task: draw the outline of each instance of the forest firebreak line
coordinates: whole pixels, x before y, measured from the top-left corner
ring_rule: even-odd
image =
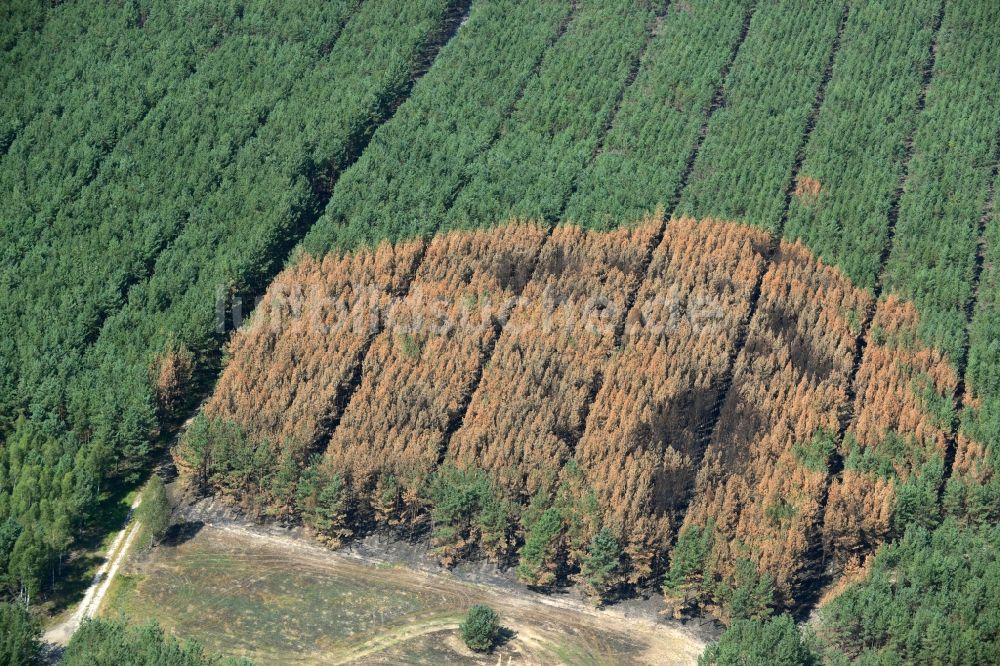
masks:
[[[310,182],[317,204],[293,221],[286,239],[274,249],[273,255],[285,257],[287,265],[289,255],[320,216],[327,206],[339,176],[349,169],[362,155],[379,127],[392,119],[398,109],[410,95],[415,84],[432,66],[441,50],[455,35],[468,13],[472,0],[462,0],[451,5],[442,24],[440,33],[430,40],[419,58],[408,82],[386,106],[352,134],[348,143],[347,156],[340,165],[325,164],[311,177]],[[251,286],[247,294],[237,294],[240,300],[246,299],[254,303],[274,277],[274,272],[268,272],[256,287]],[[353,11],[342,23],[329,43],[334,46],[343,35],[343,31],[354,16]],[[218,374],[221,358],[217,358],[216,363],[204,369],[206,375]],[[223,317],[230,317],[234,302],[227,302]],[[365,1],[360,0],[355,7],[355,11]]]
[[[757,4],[751,1],[744,15],[740,33],[720,71],[719,81],[706,110],[697,136],[685,163],[684,169],[676,187],[665,207],[667,213],[653,244],[643,270],[644,278],[627,297],[625,312],[620,328],[616,329],[615,339],[616,347],[621,345],[627,315],[634,305],[642,286],[651,278],[648,274],[655,252],[664,241],[667,221],[676,216],[682,195],[687,186],[708,133],[708,127],[716,111],[721,108],[730,71],[748,35]],[[696,427],[692,469],[700,469],[707,445],[708,436],[721,415],[722,402],[732,382],[732,370],[737,356],[733,355],[729,360],[723,382],[707,422]],[[693,497],[693,490],[685,500],[681,500],[677,515],[684,516]],[[671,537],[674,541],[677,535],[675,530]],[[596,397],[599,385],[591,397]],[[598,380],[603,383],[603,374]]]
[[[502,131],[505,122],[512,116],[520,102],[523,98],[531,82],[537,78],[547,54],[561,39],[577,16],[579,6],[578,2],[573,2],[570,10],[560,22],[554,33],[540,52],[503,115],[504,119],[494,133],[475,157],[478,158],[489,153],[503,135]],[[472,176],[467,169],[462,172],[456,185],[444,200],[444,209],[446,214],[452,209],[456,200],[468,184]]]
[[[432,35],[423,52],[414,61],[417,66],[413,68],[409,80],[394,97],[374,111],[369,122],[361,125],[349,133],[346,148],[346,156],[339,165],[332,164],[333,157],[321,161],[314,173],[309,174],[310,185],[317,204],[293,222],[293,231],[285,243],[274,252],[286,257],[286,264],[290,254],[325,211],[341,175],[350,169],[362,156],[379,128],[392,119],[397,111],[409,98],[415,85],[432,67],[441,51],[452,39],[468,17],[473,0],[459,0],[450,4],[441,25],[440,34]],[[275,275],[271,274],[265,282],[270,282]]]
[[[640,72],[644,55],[655,36],[657,28],[669,9],[670,2],[660,12],[655,14],[651,20],[644,43],[636,54],[622,89],[611,110],[601,131],[601,135],[588,162],[574,175],[570,189],[562,201],[556,223],[563,219],[569,203],[578,190],[580,177],[592,166],[605,147],[607,139],[614,126],[627,93],[636,80]],[[665,215],[661,214],[658,227],[650,240],[644,253],[635,287],[628,292],[618,319],[615,323],[613,341],[614,348],[620,347],[627,315],[631,309],[642,285],[648,277],[648,271],[653,257],[665,234],[666,222]],[[570,439],[564,440],[570,457],[574,456],[580,440],[586,432],[586,426],[590,411],[603,383],[603,366],[596,370],[594,379],[582,404],[581,422],[583,426],[579,433],[574,433]]]
[[[750,31],[750,26],[758,4],[754,1],[747,9],[739,37],[730,51],[729,59],[719,72],[719,84],[715,90],[694,144],[689,154],[679,181],[666,207],[669,212],[668,218],[675,216],[682,196],[690,179],[702,147],[708,134],[708,127],[716,111],[721,108],[730,71]],[[698,427],[697,442],[697,449],[703,453],[713,430],[720,417],[722,405],[732,383],[732,370],[738,354],[738,350],[731,354],[719,393],[709,415],[709,419]],[[742,348],[741,340],[737,338],[737,346]],[[752,309],[747,320],[747,326],[752,315]],[[699,459],[695,467],[702,466]],[[752,292],[751,299],[755,300]],[[754,291],[759,293],[759,288]]]
[[[694,170],[697,158],[707,136],[709,124],[714,114],[722,105],[725,95],[725,90],[731,69],[749,33],[751,23],[757,7],[756,1],[750,3],[745,14],[739,37],[731,49],[728,60],[720,71],[720,79],[711,99],[704,121],[699,129],[699,134],[686,163],[685,168],[672,199],[665,208],[674,216],[683,193]]]
[[[533,261],[531,275],[514,296],[520,296],[524,289],[534,278],[543,252],[577,188],[578,179],[602,148],[617,116],[626,93],[637,77],[640,68],[642,56],[653,38],[657,20],[661,15],[657,14],[650,21],[644,41],[634,58],[621,90],[610,110],[600,131],[600,135],[590,160],[578,170],[560,204],[559,211],[554,220],[544,222],[546,230]],[[459,408],[446,426],[434,470],[445,464],[452,437],[464,426],[468,410],[479,388],[485,371],[504,332],[502,322],[495,322],[494,334],[483,354],[474,376]],[[530,83],[536,76],[544,61],[545,51],[543,51],[506,113],[508,118],[512,115]],[[572,12],[563,21],[550,42],[549,48],[558,41],[565,32],[574,17],[577,7],[574,3]],[[449,210],[468,181],[464,178],[449,198],[448,205]],[[597,389],[594,388],[584,403],[584,423]],[[486,154],[501,136],[499,128],[480,154]],[[573,452],[581,434],[566,444]],[[661,237],[663,225],[661,220]]]
[[[129,303],[131,290],[144,280],[150,278],[155,272],[156,263],[164,250],[184,232],[190,219],[190,210],[184,214],[185,222],[177,227],[176,232],[165,237],[156,250],[144,261],[142,270],[135,275],[125,280],[120,291],[119,306],[100,310],[91,329],[84,339],[86,345],[94,345],[106,321]],[[159,99],[155,101],[127,132],[123,133],[119,139],[102,157],[94,172],[84,185],[76,193],[81,192],[95,180],[103,167],[104,159],[113,153],[118,143],[134,132],[140,132],[145,119],[172,91],[168,91]],[[280,102],[277,100],[261,114],[252,130],[232,153],[232,157],[226,166],[234,164],[241,153],[257,136],[270,120],[271,114]],[[356,0],[350,13],[346,14],[341,22],[328,41],[332,44],[338,41],[344,29],[364,0]],[[198,62],[186,77],[180,81],[176,89],[180,89],[197,74],[199,66],[205,62],[207,57]],[[204,193],[206,198],[222,187],[224,178],[219,180]],[[314,61],[314,65],[322,61],[327,56],[323,56]],[[227,310],[227,315],[232,313]]]
[[[832,77],[833,69],[849,13],[850,7],[845,3],[830,50],[827,63],[819,84],[814,102],[806,121],[800,142],[797,148],[785,194],[783,209],[769,246],[764,254],[760,271],[750,295],[748,313],[740,326],[736,341],[730,354],[716,401],[697,439],[697,450],[704,452],[721,421],[721,409],[732,389],[736,362],[745,347],[752,322],[757,312],[764,279],[771,267],[781,242],[797,178],[805,157],[805,150],[823,104],[827,88]],[[701,470],[700,459],[696,469]]]
[[[129,303],[131,290],[143,281],[149,279],[155,272],[156,264],[162,252],[166,250],[172,242],[182,234],[190,220],[190,211],[184,213],[184,223],[178,226],[176,232],[165,237],[159,245],[159,249],[148,257],[142,264],[142,270],[137,272],[134,276],[129,276],[123,283],[119,293],[121,305],[117,308],[111,308],[100,311],[95,319],[95,323],[89,335],[85,339],[87,346],[95,343],[106,321]],[[256,138],[259,132],[268,122],[271,114],[277,105],[276,103],[267,108],[258,118],[258,122],[233,154],[233,159],[252,141]],[[222,186],[222,178],[205,192],[206,198]]]
[[[945,8],[945,0],[941,1],[932,31],[933,35],[929,49],[928,58],[924,68],[921,87],[913,114],[915,118],[914,124],[904,142],[905,155],[898,185],[891,202],[887,218],[887,228],[886,241],[881,252],[878,272],[873,291],[873,303],[878,301],[883,291],[885,270],[894,245],[896,225],[898,221],[899,209],[908,176],[909,165],[914,153],[914,145],[918,119],[924,111],[926,103],[926,94],[932,79],[936,61],[938,37],[943,20]]]
[[[629,290],[623,303],[623,307],[615,324],[613,332],[613,349],[620,349],[628,314],[631,310],[642,287],[649,278],[648,272],[657,249],[664,239],[666,227],[666,216],[661,213],[657,229],[646,246],[637,276],[641,276],[635,282],[635,286]],[[582,404],[581,419],[583,426],[579,433],[575,433],[571,439],[564,440],[568,450],[568,457],[574,457],[580,440],[586,434],[590,411],[603,385],[605,370],[611,358],[606,358],[600,366],[596,369],[594,379]]]
[[[894,243],[900,205],[909,173],[909,168],[914,152],[914,140],[920,119],[926,104],[926,94],[933,76],[936,60],[937,42],[945,10],[945,0],[941,0],[935,19],[919,94],[912,113],[913,123],[904,142],[905,151],[897,187],[891,199],[887,217],[886,239],[881,254],[871,302],[865,313],[855,341],[855,349],[851,369],[847,378],[845,408],[840,420],[825,486],[821,496],[820,506],[822,510],[816,528],[821,535],[824,530],[827,500],[833,482],[842,477],[844,462],[840,451],[848,429],[856,417],[855,406],[857,395],[857,376],[863,360],[876,310],[884,288],[884,275]],[[824,547],[822,559],[825,563],[826,555]]]
[[[641,277],[627,293],[622,310],[614,328],[614,348],[620,347],[624,334],[628,314],[634,306],[639,293],[650,278],[649,271],[656,252],[665,239],[667,222],[675,215],[681,196],[692,173],[699,153],[707,134],[707,127],[716,110],[720,107],[728,74],[749,31],[751,21],[757,4],[751,3],[744,16],[740,34],[730,51],[727,61],[720,70],[720,81],[707,108],[697,136],[689,154],[677,185],[660,216],[659,225],[649,242],[638,273]],[[570,455],[574,455],[579,441],[586,432],[590,410],[603,385],[605,368],[601,367],[596,372],[594,381],[583,404],[582,422],[585,428],[571,442],[566,441]],[[628,82],[627,86],[633,83],[639,73],[637,69]],[[652,39],[652,34],[643,49],[647,48]],[[602,148],[607,135],[605,133],[601,143]],[[607,128],[608,133],[613,125],[613,121]],[[595,151],[595,157],[599,151]]]
[[[364,363],[371,348],[383,329],[381,318],[383,314],[379,313],[379,321],[352,361],[350,375],[346,389],[334,402],[327,413],[320,418],[316,436],[305,448],[308,457],[315,454],[322,454],[340,424],[342,418],[362,382]],[[403,286],[393,295],[402,300],[407,297],[427,255],[428,242],[423,242],[411,269],[406,278]]]
[[[621,90],[610,110],[600,131],[600,135],[589,159],[574,175],[568,192],[563,199],[553,224],[557,224],[564,218],[567,207],[578,190],[580,177],[590,168],[605,148],[607,139],[614,127],[626,95],[637,78],[640,72],[644,55],[654,38],[658,25],[664,18],[669,8],[669,2],[661,12],[654,14],[647,29],[645,39],[630,63],[630,67]]]
[[[958,370],[958,380],[953,401],[955,407],[950,430],[946,440],[946,448],[942,481],[939,491],[939,502],[943,496],[945,487],[953,472],[953,466],[957,451],[957,439],[961,425],[961,413],[964,408],[967,391],[967,378],[972,325],[980,293],[981,276],[984,268],[987,248],[986,232],[990,220],[994,213],[995,186],[1000,165],[1000,131],[998,134],[984,208],[977,231],[977,247],[971,282],[971,297],[965,308],[966,317],[964,347]]]
[[[337,180],[361,157],[379,127],[390,121],[411,93],[418,80],[432,67],[439,53],[454,37],[463,23],[462,19],[468,15],[472,0],[462,0],[450,8],[439,38],[431,40],[420,60],[420,66],[415,69],[409,82],[388,106],[382,118],[376,118],[374,123],[363,130],[357,141],[350,142],[350,154],[336,172],[320,174],[313,181],[318,201],[312,212],[304,216],[299,224],[294,225],[294,232],[278,253],[286,256],[286,263],[290,253],[327,207]],[[316,436],[306,449],[311,453],[315,453],[322,443],[329,440],[332,436],[361,383],[362,370],[369,350],[380,332],[376,329],[364,344],[355,359],[347,389],[323,418]],[[429,242],[425,241],[400,292],[400,297],[405,298],[423,263]],[[320,188],[316,185],[319,180],[329,181],[329,186]],[[266,282],[270,283],[274,276],[272,274]]]
[[[177,239],[186,227],[186,223],[162,245],[160,250],[145,263],[149,268],[141,275],[127,283],[123,295],[122,304],[130,303],[130,291],[144,279],[148,279],[155,274],[155,264],[163,250],[167,248],[172,240]],[[206,367],[202,369],[203,380],[199,381],[197,391],[199,405],[204,401],[206,391],[210,391],[212,379],[217,377],[222,359],[221,354],[216,351]],[[233,157],[229,164],[234,164],[242,152],[269,122],[271,114],[278,105],[277,101],[265,112],[264,116],[248,136],[233,153]],[[365,0],[356,0],[350,12],[345,15],[339,25],[326,42],[332,48],[340,39],[346,27],[354,17]],[[237,302],[244,300],[237,295],[233,300],[228,299],[221,313],[223,322],[227,320],[233,321],[233,309]],[[95,341],[107,319],[113,315],[115,311],[101,312],[93,334]],[[206,192],[206,197],[219,190],[223,182],[221,178],[217,184]],[[245,299],[255,304],[260,293],[249,293]],[[330,50],[326,52],[314,62],[314,66],[320,63],[329,56]],[[282,247],[278,253],[287,257],[288,248]],[[293,242],[297,242],[296,234],[291,234]],[[196,414],[200,407],[194,410]]]
[[[685,168],[671,197],[666,206],[670,217],[675,217],[683,193],[693,172],[701,149],[707,136],[710,122],[716,111],[721,108],[725,93],[725,87],[732,67],[748,35],[756,7],[756,2],[752,2],[745,13],[740,35],[731,49],[728,60],[720,71],[719,84],[714,92],[697,137],[685,164]],[[724,377],[722,386],[711,411],[709,420],[698,427],[696,437],[697,444],[695,453],[700,455],[694,466],[699,467],[707,444],[707,440],[721,412],[722,401],[731,383],[731,370],[735,362],[735,354],[727,366],[730,370]]]
[[[348,389],[328,416],[328,423],[321,425],[318,435],[307,449],[317,453],[321,444],[330,440],[339,426],[342,417],[348,408],[361,384],[364,363],[371,348],[378,336],[379,332],[374,332],[357,355],[356,364],[352,369]],[[504,117],[509,118],[522,98],[530,82],[536,78],[547,52],[564,34],[575,16],[577,6],[574,2],[572,10],[561,22],[545,48],[541,50],[529,73],[524,79],[512,101],[505,112]],[[431,239],[425,238],[418,257],[404,287],[400,292],[399,297],[405,299],[423,264]],[[445,211],[450,210],[461,191],[468,182],[468,176],[463,177],[445,202]],[[486,154],[501,136],[499,127],[478,155]],[[460,418],[464,420],[465,411],[475,390],[469,392],[469,398],[459,412]],[[446,452],[450,435],[446,435],[442,451]],[[443,462],[444,453],[441,453],[435,469]],[[476,388],[482,373],[480,368],[479,376],[475,381]],[[467,11],[471,0],[467,0],[467,4],[463,14]],[[332,189],[327,195],[327,201],[332,195]],[[543,244],[547,240],[548,234],[543,240]],[[495,334],[495,340],[499,338],[499,334]]]
[[[560,210],[559,220],[563,217],[566,208],[572,196],[577,190],[579,177],[582,173],[586,172],[604,150],[607,138],[615,123],[627,93],[636,80],[642,65],[642,61],[649,46],[655,37],[659,23],[663,20],[671,4],[669,1],[660,12],[655,13],[651,19],[644,42],[631,60],[628,74],[623,87],[616,99],[601,131],[600,139],[595,145],[592,154],[585,165],[574,177],[570,195],[564,200]]]
[[[490,363],[497,345],[504,331],[502,320],[506,320],[516,305],[512,305],[511,309],[502,315],[493,325],[494,334],[483,353],[462,403],[447,425],[444,432],[436,463],[432,469],[432,473],[444,464],[453,435],[463,427],[470,406],[474,397],[478,391],[486,368]],[[542,238],[533,260],[531,275],[513,295],[515,301],[522,294],[524,289],[534,278],[543,252],[552,235],[556,225],[551,224],[546,227],[546,232]]]

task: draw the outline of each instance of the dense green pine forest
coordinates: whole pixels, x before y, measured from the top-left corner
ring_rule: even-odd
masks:
[[[578,585],[598,604],[653,594],[676,618],[716,617],[728,628],[702,657],[703,663],[1000,663],[1000,75],[1000,6],[986,0],[577,0],[188,0],[16,0],[0,8],[0,624],[23,639],[58,596],[81,548],[111,529],[107,509],[170,458],[198,491],[222,495],[255,517],[292,522],[329,544],[388,529],[425,539],[447,566],[469,557],[490,559],[536,590]],[[381,314],[370,332],[306,331],[282,318],[269,331],[256,324],[297,289],[347,300],[365,280],[375,307],[417,319],[435,298],[448,316],[483,315],[476,330],[395,333]],[[66,662],[137,646],[162,663],[222,663],[153,626],[86,624]],[[601,332],[567,323],[562,333],[518,334],[516,324],[574,312],[599,297]],[[639,324],[685,321],[705,302],[720,310],[715,323],[652,335]],[[26,638],[3,648],[19,655],[36,650]]]

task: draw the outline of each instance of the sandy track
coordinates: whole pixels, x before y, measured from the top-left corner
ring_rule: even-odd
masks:
[[[53,646],[65,646],[85,618],[93,617],[99,608],[115,575],[126,558],[132,544],[141,527],[141,523],[131,520],[133,513],[140,503],[142,495],[138,495],[132,505],[124,525],[112,542],[105,556],[105,560],[96,573],[77,608],[68,619],[48,629],[43,636],[43,642]]]
[[[350,664],[355,663],[364,658],[381,652],[391,647],[425,635],[448,629],[457,629],[460,623],[448,620],[434,620],[415,626],[404,627],[381,634],[355,649],[343,653],[330,663],[335,664]]]

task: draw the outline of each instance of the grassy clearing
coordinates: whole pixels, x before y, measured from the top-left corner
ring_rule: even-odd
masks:
[[[702,646],[669,628],[642,621],[626,621],[618,615],[549,603],[505,591],[462,582],[445,575],[432,575],[397,566],[370,565],[294,542],[277,544],[205,526],[187,541],[158,547],[131,564],[105,602],[103,614],[125,613],[134,623],[156,616],[168,631],[203,642],[209,649],[251,657],[258,663],[496,663],[498,657],[518,663],[689,663]],[[468,606],[481,601],[496,608],[515,635],[495,653],[481,658],[467,651],[457,638],[457,626]]]

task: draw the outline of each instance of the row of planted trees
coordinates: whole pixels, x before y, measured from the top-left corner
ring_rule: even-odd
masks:
[[[250,326],[233,341],[232,358],[203,417],[190,428],[178,458],[204,481],[245,496],[254,508],[284,514],[295,512],[320,535],[337,540],[377,523],[431,531],[443,560],[453,561],[476,550],[509,564],[523,533],[533,583],[544,587],[565,580],[570,565],[563,551],[563,521],[583,513],[568,506],[588,496],[578,473],[569,487],[558,472],[570,449],[547,450],[555,431],[574,440],[579,434],[561,432],[554,415],[542,412],[535,425],[508,423],[506,428],[536,431],[537,441],[494,438],[482,428],[488,423],[525,418],[546,401],[540,393],[513,413],[485,395],[505,396],[508,382],[517,380],[517,372],[503,364],[507,356],[529,374],[547,366],[555,385],[580,394],[582,411],[596,363],[612,354],[616,319],[622,318],[627,291],[637,283],[657,221],[642,228],[605,237],[568,227],[556,230],[550,240],[538,226],[513,224],[492,232],[460,232],[437,237],[428,247],[404,293],[383,301],[384,309],[357,335],[352,327],[313,328],[318,322],[311,304],[283,306],[286,293],[314,290],[313,278],[328,283],[304,261],[273,285]],[[331,385],[349,389],[351,401],[338,405],[336,399],[295,419],[283,405]],[[308,367],[330,367],[332,359],[355,357],[353,340],[361,340],[367,350],[359,377],[351,385],[344,371],[336,382]],[[263,394],[245,390],[270,377],[287,377],[287,358],[300,382],[271,386],[262,410],[255,408]],[[522,483],[500,483],[501,456],[525,456]],[[583,552],[597,532],[577,529],[575,552]],[[362,252],[341,261],[353,266],[374,265]],[[597,345],[588,352],[562,359],[561,354],[580,345]],[[336,421],[331,438],[315,438],[315,429]],[[486,371],[481,367],[495,346],[501,351]],[[602,285],[606,296],[596,299],[585,287]],[[596,503],[589,498],[590,522],[599,523]],[[489,475],[478,466],[486,459],[495,460]],[[328,258],[324,266],[339,273],[341,263]],[[463,410],[478,385],[473,412]],[[576,380],[582,368],[591,374],[583,384]],[[520,346],[533,339],[528,358]],[[548,460],[548,479],[537,467]],[[476,452],[489,447],[495,454],[481,457]],[[392,254],[387,245],[373,256]],[[294,432],[284,428],[293,421],[300,424]]]
[[[46,12],[35,39],[20,39],[8,55],[23,66],[5,69],[2,184],[4,223],[10,243],[4,250],[4,334],[0,343],[0,428],[11,438],[17,413],[25,411],[36,425],[97,462],[103,476],[132,475],[144,464],[161,429],[183,414],[218,365],[227,320],[238,299],[259,294],[335,191],[328,219],[336,226],[364,205],[352,182],[381,198],[398,183],[399,163],[421,178],[437,173],[428,212],[442,212],[488,160],[484,153],[496,143],[531,149],[531,168],[542,169],[549,156],[566,166],[540,193],[555,211],[568,194],[573,174],[596,148],[637,55],[651,35],[656,8],[642,2],[580,4],[477,2],[449,47],[437,51],[456,29],[467,3],[430,0],[399,7],[385,2],[287,3],[280,8],[256,2],[222,6],[209,1],[181,9],[151,0],[122,6],[65,4]],[[338,247],[408,233],[397,221],[380,220],[375,233],[335,234]],[[407,152],[417,127],[427,134],[430,154]],[[338,185],[339,177],[371,141],[371,153]],[[374,130],[394,113],[398,119],[372,140]],[[439,217],[418,223],[422,232],[439,225]],[[361,359],[358,353],[341,366],[350,370]],[[411,199],[392,209],[416,211]],[[388,177],[368,177],[388,165]],[[567,117],[574,123],[555,139]],[[553,140],[533,143],[552,132]]]
[[[976,428],[979,385],[988,393],[991,357],[982,335],[982,316],[990,317],[995,287],[988,267],[979,281],[978,297],[985,305],[977,309],[974,303],[977,268],[977,249],[981,242],[987,249],[995,222],[990,216],[991,171],[1000,119],[987,91],[1000,91],[990,68],[976,56],[976,45],[996,39],[996,13],[973,2],[945,7],[923,111],[918,119],[896,226],[883,277],[885,294],[874,312],[858,374],[854,420],[847,429],[842,448],[846,470],[831,490],[827,536],[861,557],[904,530],[909,523],[932,525],[939,519],[938,499],[957,434],[956,476],[963,477],[965,470],[981,466],[985,451],[993,447],[991,428]],[[951,482],[954,503],[963,504],[964,483]],[[964,405],[958,404],[960,381],[966,368]]]
[[[517,565],[526,582],[545,587],[578,575],[600,594],[655,577],[671,563],[667,590],[684,605],[708,605],[735,619],[792,599],[821,543],[837,566],[858,567],[867,553],[913,526],[934,527],[952,432],[960,419],[955,469],[944,493],[947,512],[973,522],[996,517],[995,243],[989,242],[975,307],[976,240],[995,236],[995,220],[984,217],[997,129],[995,66],[982,55],[995,40],[996,10],[981,2],[936,3],[850,4],[827,86],[821,87],[843,4],[672,3],[661,21],[659,3],[475,3],[466,24],[400,109],[395,108],[454,26],[463,2],[388,3],[370,2],[168,6],[152,1],[119,5],[12,6],[3,55],[0,182],[4,230],[4,333],[0,342],[0,574],[11,596],[31,597],[55,572],[109,477],[136,473],[160,424],[183,412],[198,381],[218,365],[217,295],[258,293],[333,190],[330,207],[305,247],[320,252],[452,227],[490,225],[516,211],[554,222],[565,210],[587,226],[612,226],[671,198],[695,158],[680,210],[731,215],[774,231],[780,225],[803,131],[807,140],[786,229],[865,287],[878,283],[882,248],[892,239],[884,281],[887,297],[874,306],[797,248],[780,245],[767,271],[767,237],[732,225],[670,221],[632,311],[626,313],[657,224],[604,239],[575,230],[522,227],[495,245],[489,236],[300,261],[271,288],[278,329],[260,315],[234,344],[234,361],[182,452],[200,478],[280,516],[295,515],[334,540],[375,522],[430,530],[445,560],[480,552]],[[558,322],[580,311],[590,317],[534,335],[501,326],[546,314]],[[860,321],[865,337],[851,406],[844,394],[850,343]],[[414,321],[454,320],[457,312],[474,313],[481,327],[424,332]],[[281,323],[300,310],[329,330],[355,311],[349,333]],[[761,294],[742,356],[732,359],[760,276]],[[928,62],[935,62],[923,114],[914,121]],[[737,361],[730,400],[720,404],[729,361]],[[581,305],[577,287],[592,283],[603,299]],[[954,400],[967,359],[964,411],[956,416]],[[908,175],[893,235],[894,185]],[[713,100],[718,102],[699,153],[692,153]],[[383,121],[356,167],[333,184]],[[670,547],[692,493],[698,492],[686,525]],[[827,490],[822,480],[840,459],[845,465]],[[823,89],[815,131],[806,122]],[[990,551],[989,534],[975,536],[975,547]],[[659,334],[634,326],[664,323]]]
[[[390,115],[456,28],[465,3],[436,0],[409,3],[369,2],[219,3],[207,0],[181,7],[153,0],[133,3],[65,3],[48,11],[33,55],[5,82],[4,115],[18,122],[0,163],[4,251],[0,275],[6,297],[0,305],[0,431],[4,449],[37,432],[58,442],[75,475],[97,474],[92,486],[136,478],[146,464],[157,438],[192,407],[199,389],[219,365],[221,344],[235,299],[259,294],[325,202],[331,181],[360,153],[372,131]],[[0,486],[0,522],[13,520],[22,534],[69,526],[76,536],[96,512],[98,492],[75,494],[70,510],[35,513],[7,500],[35,477],[20,477],[28,467],[9,466]],[[42,476],[40,496],[67,495],[63,486]],[[52,559],[40,554],[38,568]]]
[[[459,232],[435,237],[412,268],[420,244],[300,262],[275,282],[250,324],[232,341],[231,359],[203,416],[189,431],[178,458],[204,482],[235,493],[254,509],[284,515],[298,512],[317,532],[335,540],[378,524],[432,531],[443,558],[452,562],[477,550],[508,564],[518,549],[524,577],[545,586],[583,570],[591,546],[606,550],[616,542],[615,584],[646,582],[664,569],[672,537],[695,488],[701,453],[739,327],[762,267],[767,235],[753,228],[684,219],[663,224],[654,218],[637,227],[606,233],[559,226],[549,237],[536,225],[510,224],[493,231]],[[842,396],[863,297],[798,246],[783,246],[765,281],[747,355],[766,346],[801,410],[823,402],[809,391]],[[837,399],[821,414],[802,413],[796,432],[772,437],[822,486],[830,451],[810,439],[818,429],[836,430]],[[722,409],[727,431],[752,439],[769,399],[751,395]],[[761,391],[774,384],[744,359],[736,376],[741,391]],[[710,460],[741,448],[726,439],[714,440]],[[373,281],[364,288],[340,285],[350,270]],[[718,465],[737,479],[738,468],[723,461]],[[718,492],[699,480],[704,497]],[[399,282],[396,270],[414,276]],[[775,406],[775,424],[786,420]],[[663,229],[663,242],[650,247]]]
[[[192,392],[218,364],[218,302],[257,293],[277,270],[283,255],[316,216],[343,168],[351,163],[376,127],[389,116],[455,25],[463,3],[411,3],[402,17],[385,3],[298,3],[278,10],[252,1],[239,8],[210,2],[182,9],[149,1],[120,6],[66,4],[46,12],[35,39],[20,39],[8,56],[24,66],[5,70],[5,145],[0,180],[11,246],[5,248],[3,321],[10,327],[0,344],[0,408],[5,432],[13,431],[16,412],[27,411],[34,424],[99,464],[103,476],[135,473],[162,427],[190,406]],[[554,219],[572,192],[574,178],[596,155],[617,153],[614,140],[603,145],[608,126],[622,128],[643,112],[645,85],[627,85],[637,66],[646,78],[670,61],[658,30],[661,5],[584,3],[573,9],[557,3],[527,7],[484,2],[473,7],[469,21],[390,126],[374,142],[368,168],[393,163],[378,151],[413,144],[407,127],[428,127],[433,163],[447,164],[432,214],[419,230],[493,222],[517,209]],[[710,47],[712,62],[724,62],[734,46],[745,5],[727,6],[730,26]],[[670,11],[671,34],[695,36],[714,20],[711,12]],[[689,139],[707,111],[709,85],[702,81],[699,100],[678,106]],[[443,97],[468,100],[477,122],[458,151],[449,128],[465,123],[470,113],[436,103]],[[657,150],[681,166],[692,146],[680,139]],[[497,213],[477,219],[494,182],[506,186],[493,200]],[[398,152],[399,161],[425,177],[427,160]],[[690,65],[677,85],[712,70]],[[342,196],[352,222],[350,179],[345,179]],[[484,80],[492,83],[489,105],[483,105]],[[350,246],[360,236],[348,234],[335,243]],[[374,183],[359,163],[360,183]],[[503,46],[506,59],[485,56]],[[371,240],[393,231],[381,224]],[[536,178],[554,169],[557,178]]]
[[[799,650],[795,663],[989,663],[997,659],[997,576],[998,548],[996,475],[995,346],[985,333],[996,314],[996,237],[995,192],[996,108],[985,100],[997,89],[996,62],[977,56],[981,44],[996,38],[996,9],[970,1],[917,7],[910,2],[891,7],[857,5],[849,18],[885,30],[876,57],[896,56],[896,67],[911,60],[910,77],[925,76],[924,106],[908,130],[905,116],[894,134],[864,131],[863,149],[891,150],[896,160],[881,160],[883,171],[827,170],[847,154],[826,151],[840,142],[851,148],[850,133],[829,134],[817,127],[815,153],[807,156],[804,173],[827,173],[829,181],[794,202],[790,223],[823,257],[842,265],[861,285],[879,285],[882,296],[866,319],[853,403],[842,440],[834,443],[844,470],[833,477],[822,523],[822,537],[836,583],[822,597],[814,632],[779,620],[739,622],[705,658],[710,663],[729,663],[748,654],[777,655]],[[899,199],[868,197],[865,209],[845,190],[844,179],[866,178],[865,193],[889,192],[894,173],[902,176]],[[897,222],[889,231],[882,261],[872,258],[880,236],[859,214],[870,206],[869,220]],[[710,558],[697,530],[681,535],[693,562]],[[906,43],[891,36],[907,21],[920,21],[920,31],[905,33]],[[701,567],[685,582],[683,560],[675,560],[677,581],[696,584]],[[840,217],[839,234],[824,218]],[[830,90],[842,101],[852,89]],[[920,45],[928,45],[920,68]],[[841,67],[853,67],[847,53]]]

